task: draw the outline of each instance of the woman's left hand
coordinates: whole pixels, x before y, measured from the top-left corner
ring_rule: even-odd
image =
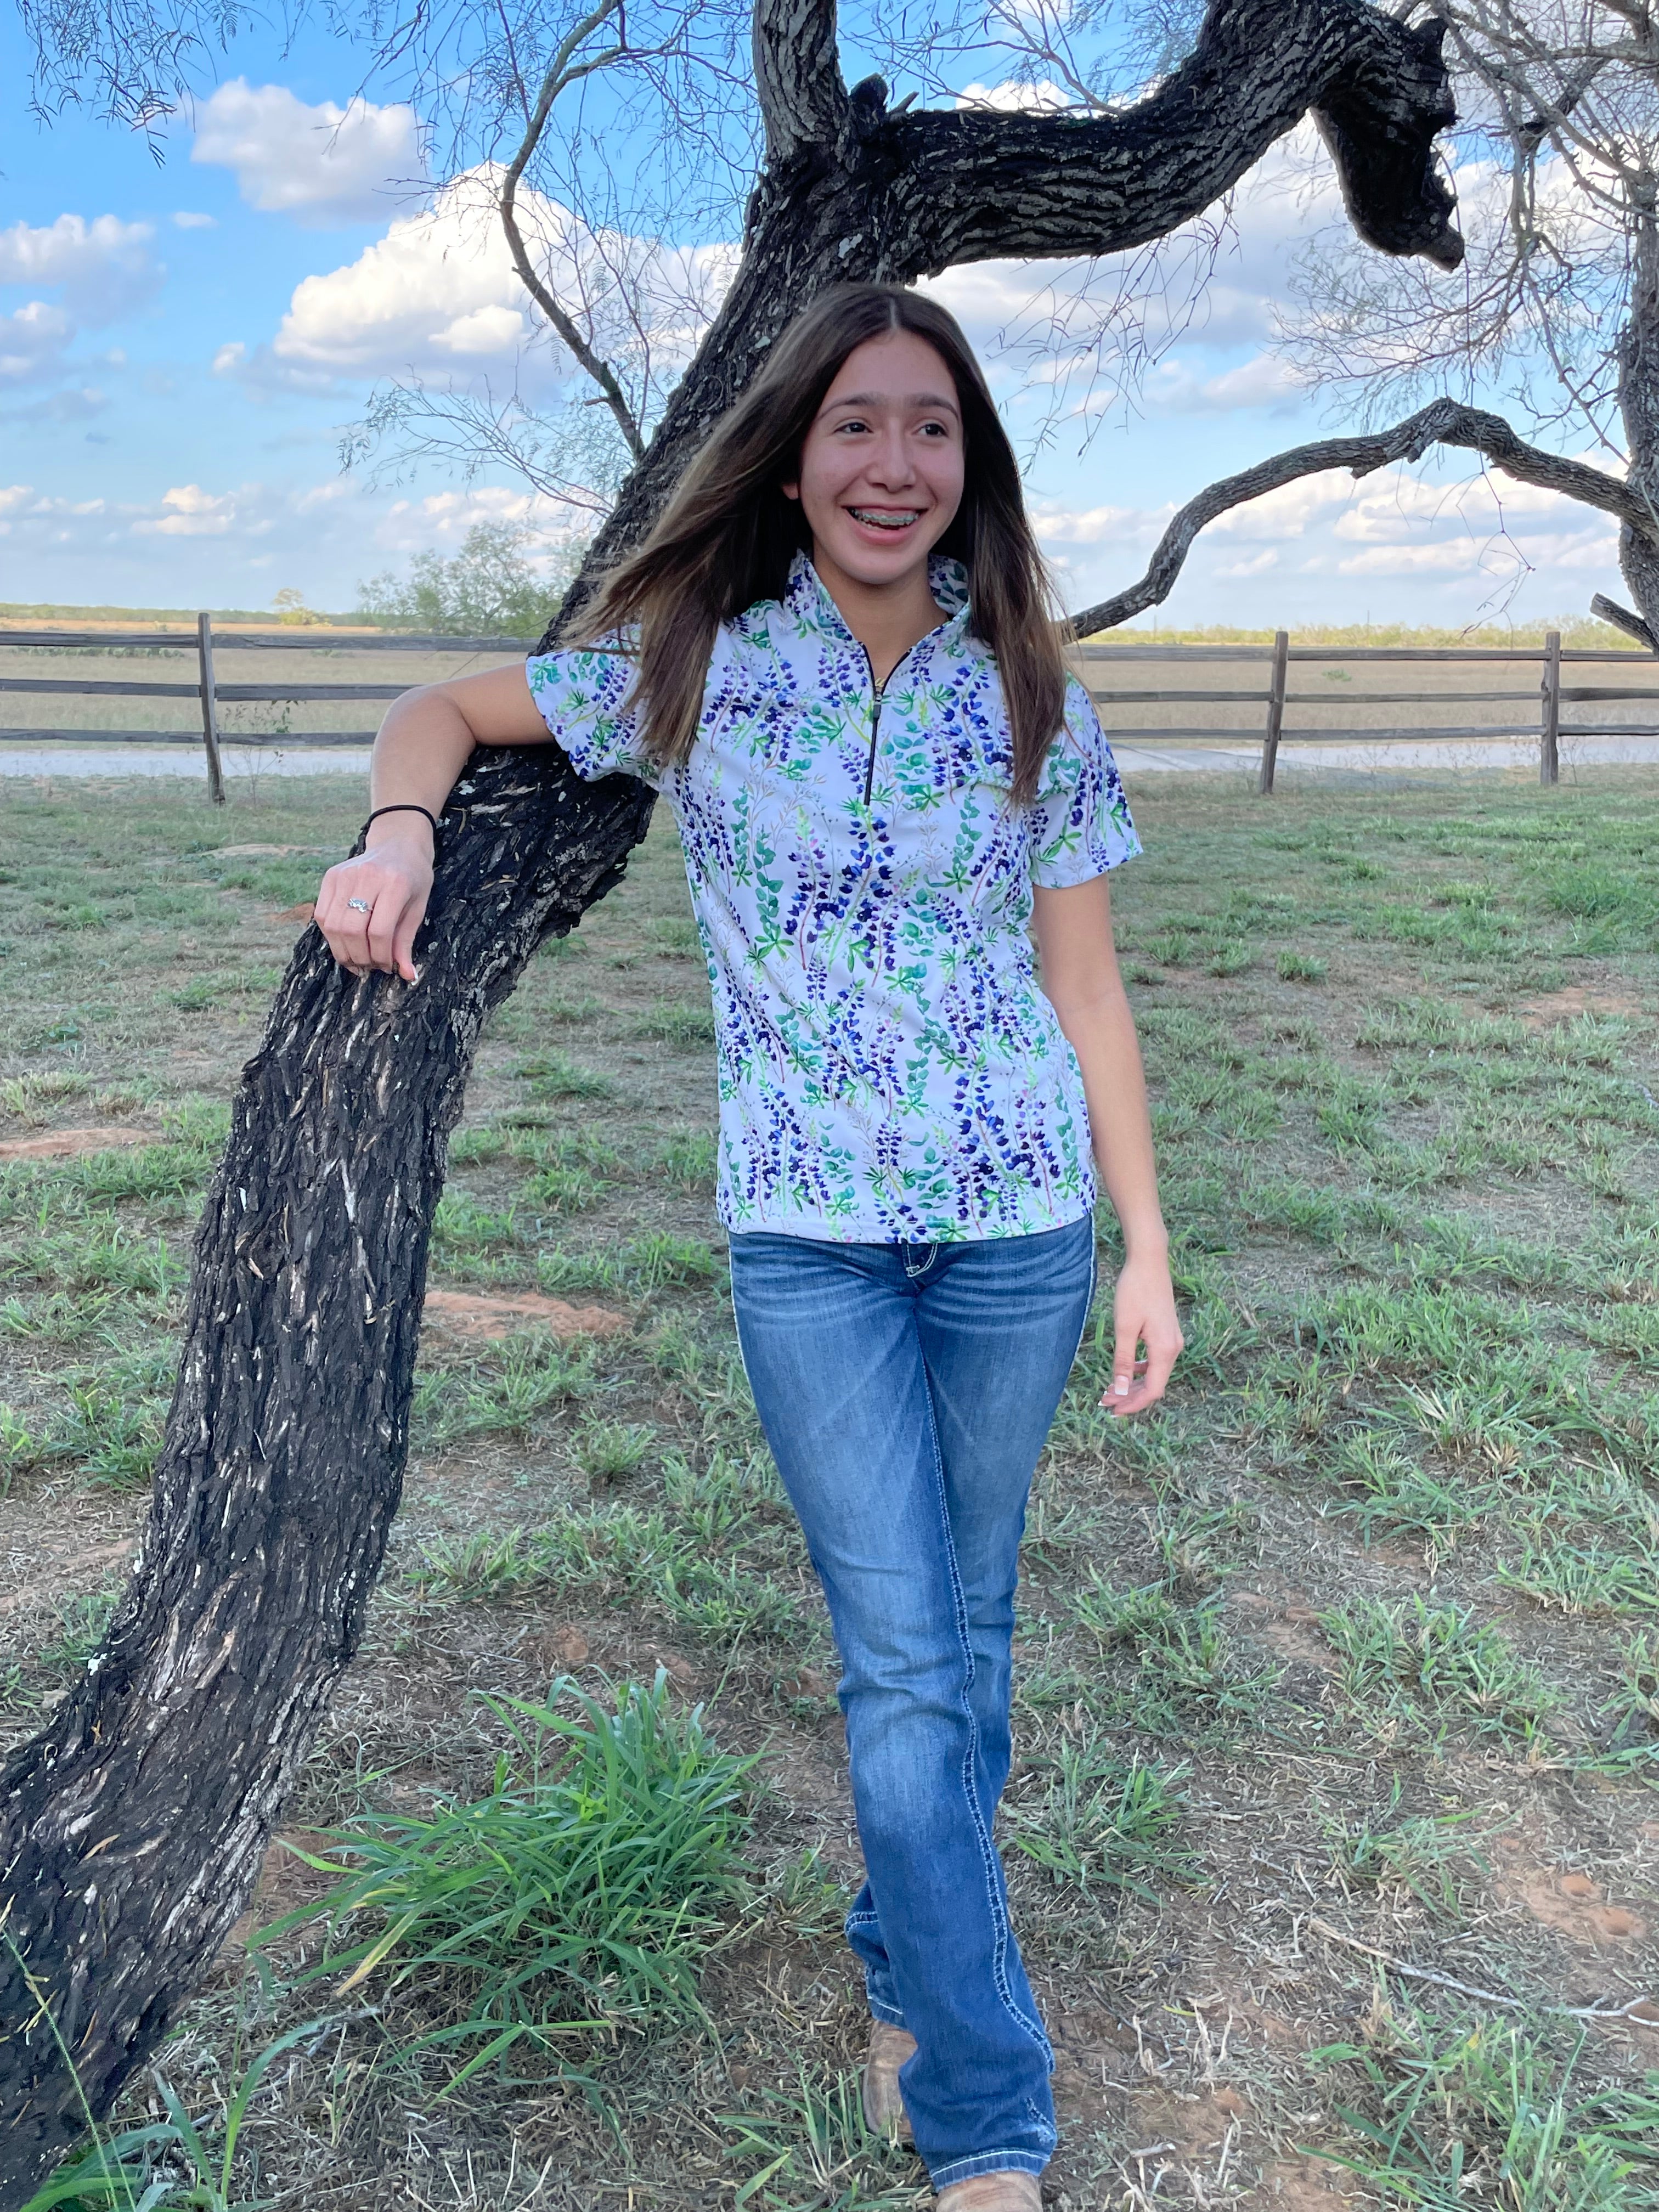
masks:
[[[1147,1410],[1162,1398],[1183,1344],[1167,1259],[1160,1253],[1155,1256],[1130,1257],[1119,1275],[1115,1287],[1114,1378],[1100,1405],[1115,1417],[1127,1418]]]

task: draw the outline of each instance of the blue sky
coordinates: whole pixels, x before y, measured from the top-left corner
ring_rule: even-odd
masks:
[[[13,13],[0,15],[5,159],[0,179],[0,600],[264,607],[286,586],[322,607],[349,608],[359,580],[428,547],[450,551],[473,520],[522,520],[552,543],[570,520],[501,473],[469,487],[439,472],[374,491],[338,469],[337,439],[377,381],[404,373],[507,376],[523,325],[501,247],[447,201],[421,191],[414,118],[387,94],[330,132],[360,79],[362,57],[313,30],[287,49],[255,35],[232,46],[194,112],[167,128],[159,167],[143,138],[74,112],[44,128],[24,112],[27,58]],[[951,272],[936,287],[980,345],[1017,437],[1032,452],[1029,490],[1069,605],[1097,597],[1137,576],[1171,508],[1214,477],[1334,427],[1274,354],[1273,319],[1297,240],[1331,211],[1329,181],[1311,200],[1273,155],[1247,186],[1195,325],[1165,356],[1133,409],[1079,410],[1073,385],[1040,452],[1036,427],[1053,413],[1051,386],[1002,341],[1049,287],[1074,291],[1079,271],[1000,264]],[[1161,617],[1172,623],[1524,619],[1585,611],[1593,591],[1620,592],[1611,530],[1581,509],[1507,485],[1499,501],[1464,459],[1413,474],[1314,479],[1238,514],[1205,539]]]

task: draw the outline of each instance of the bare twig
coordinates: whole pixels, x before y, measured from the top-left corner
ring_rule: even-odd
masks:
[[[635,461],[643,457],[645,444],[639,421],[611,366],[588,344],[574,322],[537,273],[528,254],[517,219],[516,191],[523,173],[540,139],[558,94],[580,79],[622,60],[629,50],[619,44],[578,63],[574,58],[581,44],[618,9],[622,0],[599,0],[592,10],[573,27],[555,52],[517,153],[506,172],[499,203],[501,222],[516,270],[525,287],[574,358],[599,388]]]
[[[1416,1966],[1400,1960],[1374,1946],[1340,1931],[1321,1919],[1310,1917],[1306,1924],[1311,1930],[1327,1941],[1371,1958],[1402,1977],[1430,1984],[1480,2002],[1510,2009],[1526,2009],[1521,1999],[1482,1989],[1431,1969]]]
[[[1330,1942],[1371,1958],[1401,1977],[1441,1987],[1474,2000],[1514,2010],[1537,2010],[1587,2021],[1609,2021],[1631,2016],[1654,2007],[1655,2000],[1644,1994],[1619,2007],[1528,2006],[1522,1999],[1478,1987],[1438,1972],[1404,1962],[1376,1947],[1339,1930],[1320,1918],[1310,1917],[1306,1924],[1311,1930]]]

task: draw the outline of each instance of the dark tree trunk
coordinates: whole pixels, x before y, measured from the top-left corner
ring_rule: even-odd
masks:
[[[1659,650],[1659,222],[1650,213],[1638,219],[1634,242],[1632,283],[1626,325],[1620,336],[1619,395],[1629,462],[1625,483],[1642,505],[1642,514],[1622,524],[1620,544],[1620,568],[1636,605],[1635,618],[1598,598],[1595,611],[1611,616],[1655,650]]]
[[[553,748],[477,755],[448,808],[419,986],[344,978],[313,933],[301,942],[235,1103],[232,1136],[198,1231],[183,1357],[141,1559],[106,1644],[51,1721],[0,1777],[0,1911],[10,1947],[0,1949],[0,2208],[16,2208],[82,2127],[83,2103],[101,2114],[189,1999],[241,1909],[337,1676],[355,1651],[400,1489],[430,1221],[479,1028],[545,935],[568,929],[617,878],[649,818],[649,793],[624,778],[584,787]],[[1153,239],[1212,203],[1310,107],[1320,118],[1360,231],[1382,248],[1455,262],[1460,249],[1432,144],[1452,113],[1435,33],[1408,29],[1358,0],[1215,0],[1194,58],[1141,106],[1094,120],[968,113],[887,114],[880,86],[842,87],[830,0],[757,0],[755,58],[769,147],[733,289],[589,559],[588,577],[642,535],[707,427],[745,386],[777,331],[824,285],[845,278],[910,279],[968,259],[1106,252]]]

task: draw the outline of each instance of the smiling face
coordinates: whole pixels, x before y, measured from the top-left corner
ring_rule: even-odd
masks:
[[[869,591],[925,582],[927,555],[946,532],[960,505],[964,478],[962,415],[950,368],[934,348],[912,332],[898,331],[866,342],[847,356],[827,393],[802,447],[798,482],[783,485],[787,496],[799,498],[812,535],[814,565],[832,591],[837,575]]]

